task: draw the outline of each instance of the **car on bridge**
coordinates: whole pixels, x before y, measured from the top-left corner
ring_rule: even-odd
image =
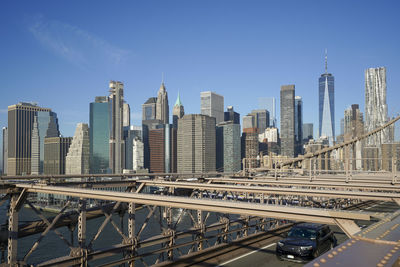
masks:
[[[312,223],[302,223],[294,226],[291,229],[288,233],[286,238],[277,242],[276,249],[276,254],[279,259],[284,260],[303,262],[313,259],[337,245],[337,240],[328,225]]]

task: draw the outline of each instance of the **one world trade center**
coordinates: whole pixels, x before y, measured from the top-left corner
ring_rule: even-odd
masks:
[[[325,73],[323,73],[319,79],[319,137],[327,137],[331,146],[335,140],[335,125],[334,92],[334,76],[328,72],[327,67],[327,55],[325,51]]]

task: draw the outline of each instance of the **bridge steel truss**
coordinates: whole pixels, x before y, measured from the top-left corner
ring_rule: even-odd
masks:
[[[8,223],[7,264],[12,265],[52,266],[50,265],[65,266],[76,265],[87,266],[91,261],[100,266],[111,266],[124,263],[134,267],[135,261],[141,261],[143,265],[172,261],[180,257],[215,246],[246,238],[257,233],[279,230],[282,225],[297,221],[313,222],[339,225],[350,237],[360,230],[354,220],[369,220],[376,215],[363,212],[345,211],[337,209],[318,209],[318,208],[286,206],[275,204],[268,204],[268,197],[278,195],[283,196],[290,195],[310,197],[358,199],[365,200],[369,199],[391,201],[398,198],[398,194],[391,192],[350,192],[329,190],[332,194],[325,195],[322,190],[307,193],[288,188],[278,188],[257,186],[225,185],[185,182],[162,182],[147,180],[138,181],[120,181],[120,186],[125,184],[125,192],[98,190],[101,186],[90,188],[79,188],[70,186],[74,183],[67,183],[63,186],[23,183],[10,185],[6,190],[7,194],[3,199],[2,204],[9,198]],[[23,205],[28,205],[38,216],[45,226],[30,250],[22,256],[18,253],[18,242],[19,232],[18,214]],[[69,249],[69,254],[42,262],[34,262],[30,260],[44,238],[50,231],[54,232]],[[30,200],[29,194],[41,193],[67,196],[67,200],[58,215],[51,219],[44,216]],[[90,212],[87,204],[94,201],[98,204],[108,203],[109,209],[101,208],[105,219],[91,237],[87,232],[87,225]],[[77,210],[78,218],[75,226],[70,228],[71,237],[67,238],[56,228],[66,211],[73,208]],[[121,236],[120,242],[101,249],[95,246],[97,241],[108,224]],[[150,185],[164,187],[163,195],[141,193],[144,188]],[[149,233],[149,224],[158,221],[160,231]],[[188,197],[174,196],[178,189],[189,189]],[[105,260],[114,255],[121,255],[119,259],[99,264],[98,260]],[[112,215],[117,209],[121,219],[119,225]],[[136,220],[138,212],[144,213],[144,220],[140,222]],[[244,194],[246,201],[240,201],[239,194]],[[124,225],[123,217],[127,218],[127,225]],[[75,241],[73,228],[77,228]],[[219,194],[222,199],[214,199]],[[229,195],[235,200],[228,200]],[[117,183],[110,182],[114,187]]]

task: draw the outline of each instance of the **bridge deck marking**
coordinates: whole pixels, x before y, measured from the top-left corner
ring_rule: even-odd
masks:
[[[230,263],[238,260],[242,258],[246,257],[250,255],[258,252],[262,250],[266,249],[275,245],[275,242],[273,243],[258,249],[254,251],[252,251],[237,257],[227,261],[218,265],[217,267],[219,266],[223,266]]]

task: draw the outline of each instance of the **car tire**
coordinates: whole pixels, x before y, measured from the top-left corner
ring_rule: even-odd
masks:
[[[313,253],[313,255],[312,253],[313,258],[317,258],[320,254],[320,250],[318,247]]]

